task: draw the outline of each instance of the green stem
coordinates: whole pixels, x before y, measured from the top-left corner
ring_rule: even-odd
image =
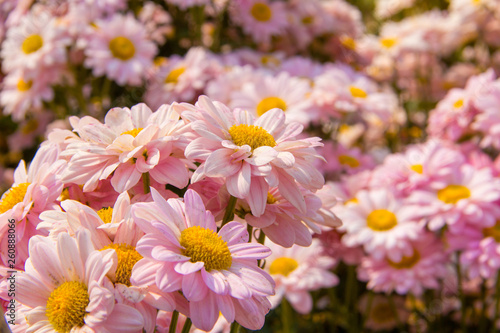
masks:
[[[258,243],[264,245],[265,239],[265,234],[261,228],[260,230],[258,239]],[[260,267],[263,269],[265,265],[265,261],[260,260],[262,259],[258,259],[257,262],[259,267]],[[261,262],[263,262],[262,265],[263,266],[261,266]]]
[[[240,330],[240,326],[241,328],[240,324],[235,321],[231,324],[230,333],[238,333]]]
[[[496,327],[496,322],[498,318],[499,314],[500,300],[500,273],[497,272],[496,288],[495,295],[495,305],[493,317],[493,320],[491,328],[491,333],[497,332]]]
[[[457,283],[458,293],[461,304],[461,331],[465,333],[467,332],[466,325],[466,311],[465,296],[463,292],[462,279],[462,275],[460,261],[460,252],[457,253],[456,263],[457,279]]]
[[[144,193],[146,194],[150,193],[150,177],[148,172],[142,174],[143,183]]]
[[[291,306],[285,297],[284,296],[281,302],[281,310],[282,332],[285,333],[290,333],[292,332],[293,322],[293,310]]]
[[[176,329],[179,315],[179,312],[175,310],[172,313],[171,321],[170,324],[169,329],[169,333],[176,333]]]
[[[223,226],[234,219],[234,212],[237,200],[237,198],[231,195],[224,215],[221,227]]]
[[[399,331],[403,331],[404,330],[403,325],[399,317],[399,313],[398,313],[396,305],[394,301],[393,296],[394,295],[390,294],[389,293],[388,298],[389,305],[394,316],[396,320],[397,325],[399,329]]]
[[[249,224],[247,224],[247,231],[249,235],[249,239],[248,242],[250,243],[252,240],[253,227]]]
[[[187,318],[184,325],[181,333],[187,333],[189,332],[192,325],[192,322],[190,318]]]
[[[355,266],[348,266],[347,279],[345,292],[344,297],[344,304],[346,304],[347,311],[348,315],[348,326],[349,324],[348,332],[357,332],[355,313],[355,309],[352,309],[353,305],[351,301],[352,301],[354,293],[354,284],[356,283]]]
[[[480,333],[484,333],[486,330],[486,310],[487,306],[486,297],[486,282],[483,278],[481,286],[481,297],[482,307],[479,320],[479,331]]]
[[[370,290],[368,296],[367,304],[366,306],[364,315],[362,321],[361,331],[364,331],[365,326],[367,318],[369,318],[372,304],[373,302],[374,295],[373,291]]]

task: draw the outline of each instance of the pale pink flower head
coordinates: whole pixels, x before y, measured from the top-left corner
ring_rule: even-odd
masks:
[[[270,300],[274,308],[280,304],[283,297],[286,298],[297,312],[303,314],[307,314],[311,312],[313,305],[313,300],[309,292],[323,288],[329,288],[338,284],[339,280],[337,276],[329,271],[336,265],[336,260],[324,254],[320,241],[315,239],[309,247],[303,247],[295,245],[289,249],[285,249],[277,245],[267,241],[265,244],[271,248],[272,253],[266,260],[265,270],[269,272],[276,282],[276,295],[271,297]]]
[[[342,238],[342,242],[347,246],[352,247],[362,245],[367,253],[373,257],[379,259],[388,256],[391,260],[398,261],[404,256],[411,255],[412,249],[410,245],[411,241],[417,239],[422,233],[422,226],[418,223],[420,218],[418,211],[406,206],[403,200],[395,197],[393,193],[387,189],[374,189],[369,191],[362,191],[358,192],[354,201],[342,207],[338,207],[336,211],[341,219],[347,222],[340,228],[347,233]]]
[[[323,147],[319,149],[321,155],[325,157],[327,163],[318,163],[318,168],[325,173],[334,175],[347,174],[351,175],[366,170],[371,170],[375,165],[374,159],[371,155],[363,153],[359,147],[355,147],[349,148],[340,143],[335,144],[329,140]]]
[[[358,278],[362,281],[368,281],[367,288],[376,292],[384,292],[388,294],[394,291],[399,294],[404,295],[411,293],[417,296],[421,295],[426,289],[436,289],[440,288],[440,281],[446,274],[446,265],[449,260],[443,249],[441,241],[432,233],[425,233],[420,235],[417,239],[411,242],[412,254],[403,256],[400,261],[394,261],[386,257],[376,258],[370,256],[363,259],[358,271]]]
[[[244,83],[240,91],[235,91],[231,96],[231,101],[230,106],[234,108],[242,108],[252,113],[257,117],[261,116],[271,109],[278,108],[286,112],[287,121],[295,121],[305,125],[316,120],[312,107],[312,103],[308,96],[311,91],[310,82],[305,79],[292,76],[285,72],[282,72],[275,76],[267,75],[257,75],[254,80]]]
[[[210,99],[218,101],[225,104],[230,104],[234,93],[241,90],[244,84],[255,81],[257,77],[264,75],[264,71],[252,68],[249,64],[242,66],[233,66],[227,69],[222,73],[208,82],[205,90],[206,94]]]
[[[97,26],[91,35],[85,36],[88,40],[84,50],[86,58],[84,62],[85,66],[92,69],[95,76],[105,75],[110,79],[114,80],[121,85],[130,85],[137,86],[142,84],[146,70],[152,66],[153,57],[156,55],[157,49],[154,43],[148,40],[145,28],[131,15],[124,16],[120,15],[114,15],[110,20],[99,20],[95,22]]]
[[[120,193],[129,189],[139,182],[143,173],[148,173],[156,181],[161,184],[171,184],[179,188],[185,187],[189,179],[188,171],[185,163],[181,160],[184,156],[183,151],[187,143],[185,136],[186,126],[170,105],[163,105],[154,113],[144,104],[139,104],[130,108],[113,108],[106,115],[104,124],[89,116],[79,119],[75,117],[70,118],[74,131],[78,133],[80,137],[68,139],[68,145],[63,154],[69,161],[68,167],[63,174],[64,181],[84,185],[84,191],[91,191],[95,189],[99,180],[107,179],[112,173],[111,183],[116,191]]]
[[[500,118],[497,111],[500,100],[500,80],[497,80],[488,85],[488,91],[478,96],[474,101],[474,106],[478,109],[479,113],[476,117],[473,124],[471,126],[472,129],[480,132],[483,137],[479,145],[484,148],[490,146],[500,149]]]
[[[30,257],[26,263],[25,272],[16,277],[16,300],[32,309],[26,314],[30,328],[29,331],[62,332],[69,332],[70,330],[115,331],[134,333],[140,331],[144,325],[144,320],[137,310],[124,304],[115,304],[115,298],[112,284],[106,276],[113,266],[112,256],[116,254],[112,250],[102,251],[95,251],[92,245],[90,235],[87,230],[81,230],[77,235],[77,239],[71,238],[67,233],[61,233],[56,240],[39,236],[33,237],[30,242]]]
[[[323,187],[324,179],[320,172],[314,168],[312,161],[320,157],[313,148],[322,145],[319,138],[294,139],[302,132],[302,126],[297,123],[285,123],[286,119],[285,113],[279,109],[271,109],[256,120],[249,112],[239,109],[231,110],[221,103],[213,102],[205,96],[201,96],[196,105],[179,104],[183,110],[182,117],[191,121],[192,128],[199,136],[186,147],[185,156],[202,163],[192,176],[192,183],[206,177],[225,177],[228,192],[233,196],[247,201],[254,216],[259,217],[264,213],[269,187],[278,187],[281,194],[303,213],[306,213],[306,203],[297,184],[313,191]]]
[[[30,164],[27,171],[25,163],[22,159],[14,173],[14,183],[11,188],[2,195],[0,203],[0,227],[1,243],[0,243],[2,258],[7,264],[7,259],[8,237],[7,236],[9,221],[15,220],[16,260],[16,265],[21,265],[27,257],[28,242],[31,236],[42,233],[36,231],[36,227],[40,220],[39,216],[43,211],[57,207],[56,201],[61,193],[63,186],[59,176],[61,170],[64,166],[65,162],[58,159],[59,152],[56,146],[49,145],[45,145],[40,148]]]
[[[266,44],[270,42],[272,36],[281,35],[288,24],[286,13],[285,5],[283,2],[277,1],[272,2],[268,0],[239,0],[233,2],[230,9],[231,11],[232,19],[241,26],[246,33],[251,35],[256,42]]]
[[[42,11],[39,13],[30,13],[22,17],[18,25],[9,28],[6,39],[2,45],[1,55],[3,60],[2,66],[3,72],[10,72],[14,70],[37,70],[41,67],[49,67],[65,63],[67,58],[66,49],[70,41],[65,34],[63,30],[57,24],[56,18],[46,11]]]
[[[144,258],[137,263],[132,273],[132,282],[147,285],[154,284],[164,292],[172,292],[180,290],[189,303],[189,313],[194,325],[198,328],[205,330],[211,330],[219,316],[219,310],[229,322],[237,321],[243,326],[253,330],[260,329],[264,323],[264,317],[271,306],[265,297],[274,294],[274,283],[271,277],[257,266],[257,259],[263,259],[270,254],[269,248],[257,243],[248,243],[248,233],[245,226],[237,222],[228,222],[218,232],[213,215],[206,210],[200,196],[192,190],[185,192],[184,201],[177,199],[164,200],[156,190],[152,189],[153,203],[137,203],[131,211],[136,222],[146,234],[137,244],[137,250]]]
[[[473,224],[484,227],[489,227],[495,224],[496,217],[499,212],[496,202],[500,197],[499,179],[492,176],[491,169],[487,168],[477,169],[467,163],[458,168],[451,175],[442,181],[431,184],[428,189],[414,191],[408,199],[408,202],[415,206],[413,208],[425,215],[426,222],[429,229],[434,231],[446,226],[451,233],[460,233],[467,224]]]

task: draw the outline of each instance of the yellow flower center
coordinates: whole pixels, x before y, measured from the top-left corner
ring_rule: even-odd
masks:
[[[128,244],[113,244],[107,245],[100,250],[113,249],[116,251],[118,259],[118,263],[116,271],[116,279],[115,283],[118,283],[130,286],[130,279],[133,267],[139,260],[143,258],[136,250],[135,247]]]
[[[356,48],[356,43],[354,39],[350,37],[346,36],[342,36],[340,39],[341,44],[347,48],[351,50],[355,50]]]
[[[464,103],[463,99],[458,99],[460,100],[455,101],[453,105],[455,109],[456,108],[461,108],[464,104]]]
[[[135,47],[131,40],[123,36],[119,36],[112,39],[109,43],[109,48],[113,56],[114,57],[124,61],[126,61],[130,59],[134,56],[135,52]]]
[[[271,55],[263,55],[261,58],[261,63],[266,66],[279,66],[281,63],[281,61],[277,58]]]
[[[470,194],[470,190],[466,187],[461,185],[448,185],[448,186],[438,191],[437,194],[438,199],[448,204],[454,204],[458,202],[459,200],[469,198],[471,193]]]
[[[271,264],[269,270],[271,275],[272,274],[280,274],[286,277],[298,267],[298,262],[294,259],[287,257],[282,257],[275,259]]]
[[[346,165],[352,168],[356,168],[359,167],[360,163],[357,159],[351,156],[347,155],[340,155],[338,158],[339,163],[343,165]]]
[[[268,192],[267,197],[267,204],[273,204],[278,200],[269,192]]]
[[[21,183],[11,188],[3,194],[0,203],[0,214],[2,214],[13,208],[17,204],[23,201],[30,183]]]
[[[349,88],[350,94],[351,92],[352,97],[357,98],[365,98],[368,96],[366,92],[362,89],[354,86],[350,86]]]
[[[278,108],[286,112],[287,106],[286,102],[282,99],[278,97],[267,97],[260,101],[256,109],[257,109],[257,113],[260,117],[262,115],[271,109],[276,108]]]
[[[40,35],[36,34],[35,34],[28,36],[23,42],[21,47],[23,52],[26,54],[30,54],[37,51],[38,50],[43,46],[43,39]]]
[[[395,214],[385,209],[378,209],[371,212],[367,217],[367,226],[375,231],[386,231],[391,229],[397,225],[397,219]]]
[[[70,282],[65,282],[54,290],[50,295],[47,301],[46,308],[46,315],[55,332],[64,333],[70,332],[75,327],[80,327],[84,325],[84,318],[86,314],[86,308],[89,303],[89,294],[87,290],[87,286],[82,282],[76,281],[68,281]]]
[[[397,39],[395,38],[383,38],[379,41],[382,46],[389,49],[390,48],[391,48],[397,43]]]
[[[97,211],[97,213],[98,215],[105,224],[110,223],[112,220],[113,208],[111,207],[105,207]]]
[[[422,129],[416,126],[413,126],[409,128],[408,133],[410,136],[411,137],[416,138],[420,138],[422,135]]]
[[[397,269],[408,269],[413,267],[420,259],[420,255],[418,251],[414,249],[413,255],[408,257],[404,255],[400,262],[394,262],[389,259],[387,259],[389,265]]]
[[[233,125],[229,130],[232,140],[237,146],[249,145],[252,150],[262,146],[268,146],[273,147],[277,145],[272,135],[267,132],[266,130],[261,127],[253,125],[241,124],[239,125]]]
[[[24,134],[29,134],[34,132],[39,128],[39,124],[37,120],[35,119],[29,119],[22,128],[21,131]]]
[[[410,167],[411,170],[420,174],[423,174],[423,165],[419,164],[415,164]]]
[[[270,20],[272,16],[272,12],[270,7],[265,3],[259,2],[257,2],[252,6],[251,11],[251,15],[258,21],[262,22],[266,22]]]
[[[165,80],[165,83],[170,83],[177,84],[178,82],[178,78],[185,72],[186,68],[187,67],[182,66],[174,69],[169,73]]]
[[[497,243],[500,243],[500,220],[497,220],[495,225],[491,227],[483,229],[483,234],[485,238],[488,237],[493,237]]]
[[[17,85],[17,89],[22,92],[24,92],[30,90],[32,86],[33,82],[32,80],[24,81],[21,77],[18,82]]]
[[[203,262],[205,266],[205,271],[218,270],[226,270],[230,268],[232,263],[232,257],[227,244],[218,234],[209,229],[206,229],[199,226],[194,226],[186,229],[181,232],[180,243],[183,248],[181,252],[184,255],[191,258],[190,262]]]
[[[388,303],[381,303],[374,305],[371,311],[370,312],[370,318],[375,322],[381,324],[387,323],[395,320],[394,314],[392,309]]]
[[[127,131],[124,132],[119,135],[133,135],[131,136],[135,137],[144,129],[142,128],[137,128]]]
[[[305,25],[309,25],[313,23],[314,21],[314,17],[312,16],[306,16],[302,18],[301,22]]]
[[[62,202],[62,201],[70,199],[69,189],[68,188],[64,188],[61,193],[61,194],[58,199],[58,201]]]
[[[345,205],[352,203],[354,204],[358,204],[359,202],[359,200],[355,197],[353,198],[352,198],[348,200],[345,201],[344,204]]]

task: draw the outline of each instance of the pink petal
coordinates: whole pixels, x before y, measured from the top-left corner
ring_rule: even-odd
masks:
[[[212,270],[209,272],[202,268],[201,273],[202,277],[208,288],[209,288],[214,292],[219,295],[224,295],[228,293],[228,284],[225,277],[221,272],[216,270]]]
[[[138,183],[142,175],[142,174],[137,171],[135,165],[130,163],[126,163],[120,165],[116,170],[111,180],[111,184],[116,191],[120,193],[128,190]]]
[[[305,201],[303,196],[299,188],[292,177],[284,172],[279,172],[279,185],[278,187],[280,192],[283,196],[286,199],[302,213],[306,214],[307,210]]]
[[[233,258],[250,259],[262,259],[267,257],[271,254],[271,250],[267,247],[257,243],[244,243],[242,244],[238,244],[230,246],[229,248],[233,257]]]
[[[144,326],[144,320],[140,312],[132,307],[119,303],[115,304],[112,312],[107,319],[105,323],[105,327],[111,331],[117,332],[130,333],[136,333],[141,331]],[[95,331],[99,331],[98,329]]]
[[[252,185],[250,191],[248,195],[245,199],[246,199],[249,205],[253,215],[256,217],[260,217],[265,211],[267,200],[267,194],[270,186],[266,182],[264,177],[252,177]]]
[[[207,331],[211,330],[215,324],[219,316],[219,310],[217,306],[216,298],[209,293],[205,299],[201,301],[190,301],[190,313],[192,321],[194,326],[202,330]]]
[[[241,162],[241,171],[227,177],[226,182],[227,189],[230,194],[238,198],[243,198],[249,194],[251,183],[252,178],[251,177],[251,165],[245,162]]]
[[[226,241],[228,246],[229,246],[241,243],[247,243],[249,237],[248,232],[245,226],[238,222],[234,221],[228,223],[221,228],[218,234],[224,241]]]
[[[177,263],[174,268],[176,272],[180,274],[185,275],[191,274],[201,270],[204,266],[204,263],[200,261],[194,263],[190,261],[184,261],[186,262]]]
[[[182,281],[182,291],[187,300],[191,302],[197,302],[203,300],[207,295],[208,289],[200,273],[196,272],[198,273],[188,274],[190,275],[184,275]]]
[[[242,164],[240,162],[236,163],[231,163],[231,156],[234,151],[229,149],[223,148],[215,151],[208,157],[204,164],[205,174],[210,177],[226,177],[230,176],[234,174],[240,170]]]

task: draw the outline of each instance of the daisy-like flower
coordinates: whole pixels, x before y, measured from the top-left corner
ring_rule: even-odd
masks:
[[[192,183],[205,177],[225,177],[228,192],[233,196],[247,201],[254,216],[258,217],[264,214],[269,186],[278,187],[281,194],[305,215],[307,210],[305,200],[297,183],[312,191],[320,189],[324,184],[324,178],[313,165],[314,160],[321,157],[315,152],[314,147],[321,146],[320,139],[316,137],[297,140],[294,138],[302,132],[302,126],[297,123],[286,124],[286,115],[281,109],[271,109],[256,120],[249,112],[239,109],[232,111],[221,103],[213,102],[205,96],[201,96],[195,106],[184,104],[178,105],[183,109],[182,117],[192,121],[191,126],[199,136],[186,147],[185,156],[202,163],[192,176]]]
[[[425,214],[427,224],[430,230],[437,230],[447,225],[451,233],[460,233],[467,224],[474,224],[484,227],[490,227],[495,224],[496,216],[499,216],[499,210],[496,202],[500,197],[499,179],[493,177],[490,168],[485,168],[477,169],[468,164],[464,164],[461,168],[457,169],[445,180],[432,184],[428,189],[415,191],[411,195],[407,201],[412,204],[413,208]]]
[[[219,316],[219,310],[229,323],[235,321],[252,330],[260,329],[264,323],[264,317],[270,308],[267,296],[274,294],[274,283],[271,277],[257,266],[257,260],[267,257],[270,253],[268,247],[255,243],[248,243],[248,233],[244,225],[237,222],[229,222],[218,231],[212,213],[206,210],[200,196],[192,190],[185,192],[184,201],[177,199],[164,200],[155,189],[151,189],[154,202],[148,203],[137,203],[132,209],[132,214],[136,222],[146,234],[137,244],[136,250],[145,258],[137,263],[132,272],[132,282],[142,284],[156,284],[161,291],[170,292],[180,290],[189,303],[189,313],[194,325],[203,330],[211,330]]]
[[[92,34],[85,37],[89,39],[84,51],[86,58],[84,62],[85,66],[92,69],[95,76],[105,75],[109,78],[116,81],[119,85],[141,85],[146,71],[152,64],[153,58],[157,51],[155,44],[147,39],[147,34],[145,28],[131,15],[124,16],[118,15],[113,15],[111,19],[96,21],[97,27]]]
[[[66,47],[70,41],[65,35],[63,30],[57,26],[55,17],[45,10],[39,13],[30,13],[22,17],[19,24],[8,29],[6,40],[2,45],[1,55],[3,60],[2,67],[3,71],[8,72],[18,69],[35,70],[41,67],[47,67],[66,63]]]
[[[95,251],[92,246],[90,235],[87,230],[80,230],[77,236],[77,240],[64,233],[59,235],[56,242],[49,238],[35,236],[30,240],[29,251],[30,257],[26,263],[25,273],[16,276],[16,301],[31,308],[26,314],[29,327],[28,332],[68,332],[73,331],[126,332],[135,333],[142,330],[144,321],[140,313],[135,309],[124,304],[116,303],[112,284],[105,275],[114,267],[112,258],[115,254],[113,250],[101,251]]]
[[[392,192],[386,189],[376,189],[378,190],[360,191],[356,196],[356,201],[347,205],[338,208],[338,215],[342,220],[347,221],[341,228],[347,232],[342,239],[345,244],[351,247],[359,245],[363,245],[366,252],[376,259],[387,257],[394,261],[400,261],[402,257],[411,255],[412,249],[409,242],[418,238],[422,232],[422,226],[418,223],[419,217],[418,212],[411,207],[406,206],[402,200],[395,198]]]
[[[231,11],[233,20],[242,26],[243,30],[248,34],[250,34],[255,41],[261,43],[269,43],[272,36],[281,35],[288,24],[286,15],[285,4],[281,2],[277,1],[272,2],[268,0],[239,0],[232,3]]]
[[[284,71],[276,76],[264,75],[256,76],[254,80],[243,84],[241,91],[235,91],[231,96],[231,101],[230,106],[234,108],[241,108],[251,112],[256,116],[261,116],[268,111],[275,108],[285,111],[287,116],[287,120],[299,122],[304,126],[317,119],[311,112],[312,103],[307,96],[311,91],[310,82],[305,79],[293,77]]]
[[[45,145],[40,148],[29,166],[28,170],[26,170],[25,162],[21,160],[14,173],[14,183],[11,188],[2,195],[0,202],[0,236],[1,260],[7,263],[8,236],[7,236],[9,220],[14,219],[16,224],[15,241],[16,239],[16,265],[21,267],[27,257],[28,243],[30,237],[41,233],[36,231],[36,227],[40,220],[39,216],[43,211],[57,207],[56,201],[61,193],[63,185],[58,175],[66,163],[58,158],[59,151],[56,146]]]
[[[327,163],[318,165],[318,167],[325,172],[337,174],[354,174],[366,170],[371,170],[375,165],[373,157],[371,155],[363,153],[360,148],[356,147],[348,148],[341,143],[335,144],[332,142],[327,142],[324,147],[321,148],[320,151],[327,161]]]
[[[432,233],[426,233],[419,236],[417,240],[412,242],[411,247],[413,251],[410,255],[401,257],[401,260],[395,261],[385,257],[377,259],[371,256],[363,259],[358,272],[358,278],[362,281],[368,281],[367,288],[379,292],[391,293],[393,291],[403,295],[409,293],[419,296],[423,293],[424,289],[437,289],[440,287],[439,280],[443,278],[447,274],[446,265],[449,260],[443,249],[441,241]]]
[[[189,179],[188,171],[185,163],[181,160],[187,140],[183,135],[186,127],[172,107],[164,105],[154,113],[144,104],[139,104],[131,108],[113,108],[106,115],[104,124],[91,117],[86,117],[79,119],[73,116],[70,120],[75,131],[79,134],[78,138],[68,138],[68,145],[62,155],[69,159],[69,164],[63,175],[64,181],[84,185],[84,191],[91,191],[95,189],[99,180],[107,179],[112,173],[111,183],[116,191],[120,193],[129,189],[139,182],[143,173],[148,173],[153,179],[161,184],[171,184],[179,188],[185,187]]]
[[[265,244],[271,248],[272,254],[266,260],[266,269],[274,279],[276,283],[276,295],[270,298],[273,308],[279,305],[284,296],[297,312],[303,314],[308,314],[312,309],[314,303],[309,291],[332,287],[338,284],[339,280],[337,276],[329,271],[337,264],[335,259],[324,254],[320,241],[316,238],[309,247],[303,247],[295,245],[288,250],[269,242]]]

